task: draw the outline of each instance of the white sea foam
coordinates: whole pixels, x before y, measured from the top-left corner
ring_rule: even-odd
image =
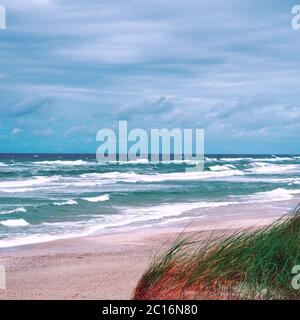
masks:
[[[226,177],[222,178],[222,181],[233,182],[242,182],[257,183],[264,182],[277,184],[275,183],[283,183],[291,185],[293,184],[297,185],[300,184],[300,178],[272,178],[271,174],[270,176],[260,177],[252,175],[253,176],[247,175],[249,176],[242,176],[236,177],[234,176],[230,177]]]
[[[249,157],[239,157],[235,158],[225,157],[220,158],[219,161],[226,162],[235,162],[239,161],[258,162],[273,162],[292,161],[298,158],[296,157],[283,157],[277,156],[279,157],[274,156],[272,157],[265,158]]]
[[[182,164],[195,165],[202,163],[200,162],[204,162],[201,160],[193,160],[189,159],[179,160],[180,159],[176,160],[177,159],[173,160],[167,161],[162,161],[158,163],[167,164],[180,164],[178,165]]]
[[[140,159],[131,160],[125,161],[108,161],[109,164],[119,164],[123,165],[130,164],[149,164],[149,160],[144,158],[142,158]]]
[[[262,161],[267,162],[286,161],[291,161],[297,159],[294,157],[278,157],[272,156],[274,157],[262,158],[264,157],[259,158],[255,157],[229,157],[213,158],[209,158],[205,157],[206,162],[207,161],[222,162],[232,162],[247,161],[251,162],[253,161],[260,162]]]
[[[10,195],[0,194],[4,198],[10,198],[14,197],[23,198],[25,202],[17,202],[20,208],[6,204],[1,210],[0,214],[5,214],[18,212],[23,213],[34,198],[34,203],[41,201],[42,206],[49,201],[57,206],[70,205],[67,209],[75,215],[74,219],[70,214],[70,221],[65,221],[65,216],[59,222],[61,213],[58,206],[56,222],[50,223],[42,223],[31,228],[25,228],[28,224],[26,215],[9,216],[10,218],[21,217],[26,219],[12,219],[0,221],[0,228],[5,225],[10,227],[25,227],[21,231],[24,236],[16,236],[16,231],[12,228],[6,239],[0,240],[0,247],[14,246],[23,244],[36,243],[54,240],[107,232],[112,228],[119,230],[123,228],[134,228],[140,225],[148,225],[189,218],[205,213],[207,209],[225,205],[240,203],[248,203],[254,206],[257,203],[264,203],[268,206],[275,201],[283,201],[296,200],[300,195],[300,190],[295,190],[300,182],[300,165],[296,157],[275,157],[269,158],[210,158],[209,170],[201,172],[183,172],[161,173],[152,174],[152,168],[139,166],[137,170],[122,172],[126,167],[121,167],[114,172],[98,172],[79,175],[74,174],[70,175],[63,172],[61,176],[47,177],[38,172],[50,167],[60,170],[59,166],[72,165],[97,164],[91,161],[75,160],[77,164],[72,161],[52,161],[28,162],[8,165],[13,171],[23,167],[27,171],[32,168],[32,172],[40,176],[29,178],[7,178],[0,178],[0,192],[12,193]],[[158,205],[151,205],[151,199],[146,198],[145,207],[137,206],[132,201],[130,207],[119,207],[120,213],[96,215],[97,209],[94,215],[88,215],[89,211],[85,212],[87,216],[78,218],[77,211],[72,209],[72,205],[79,203],[84,206],[84,202],[76,199],[82,199],[91,205],[98,202],[109,200],[109,194],[113,192],[120,192],[129,193],[138,190],[155,190],[159,188],[180,187],[180,181],[206,180],[245,182],[249,188],[248,195],[239,196],[236,187],[232,188],[232,197],[222,202],[210,202],[202,199],[207,195],[205,187],[199,196],[199,202],[191,203],[171,203],[177,196],[170,198],[170,203],[165,203]],[[275,189],[270,191],[253,193],[261,190],[259,182],[275,183]],[[189,183],[183,183],[185,190],[183,194],[188,202],[189,196],[187,190]],[[178,183],[168,184],[145,184],[163,182],[165,181],[179,181]],[[107,204],[112,206],[112,212],[116,207],[113,197]],[[47,217],[43,220],[44,210],[37,210],[42,221],[47,221]],[[14,194],[29,191],[36,191],[29,197],[25,194]],[[91,172],[92,167],[86,166],[87,172]],[[238,161],[247,160],[241,165]],[[140,163],[147,163],[144,158]],[[0,216],[5,220],[9,217]],[[132,164],[139,164],[134,160]],[[219,184],[216,188],[222,188]],[[61,199],[56,196],[62,195]],[[254,188],[249,184],[253,183]],[[67,169],[62,167],[62,171]],[[281,183],[277,187],[276,183]]]
[[[212,171],[226,171],[231,170],[236,168],[232,165],[214,165],[216,166],[211,166],[208,168]]]
[[[75,200],[71,199],[66,201],[60,202],[58,202],[52,203],[57,206],[72,205],[76,205],[78,204]]]
[[[23,193],[27,192],[34,191],[37,189],[31,188],[13,188],[7,189],[3,188],[5,189],[0,189],[0,192],[9,193]]]
[[[191,203],[183,203],[163,204],[155,206],[134,208],[135,207],[127,208],[124,212],[128,219],[124,219],[124,223],[149,220],[154,220],[174,216],[178,216],[186,212],[193,210],[205,208],[213,208],[235,204],[235,202],[195,202]]]
[[[200,163],[202,161],[200,160],[193,160],[189,159],[183,160],[176,159],[170,160],[157,161],[153,161],[146,159],[142,158],[142,159],[131,160],[127,161],[109,161],[109,164],[119,164],[123,165],[130,164],[180,164],[178,165],[183,164],[195,165]]]
[[[183,203],[163,204],[155,206],[145,207],[132,207],[120,208],[121,213],[119,215],[107,216],[105,217],[105,221],[97,224],[96,222],[87,229],[86,233],[90,235],[91,234],[99,233],[100,230],[104,230],[109,228],[132,227],[137,224],[149,225],[150,224],[163,222],[165,218],[172,218],[181,217],[185,212],[189,217],[196,216],[199,218],[199,212],[194,212],[194,210],[201,209],[205,209],[214,208],[237,203],[235,202],[196,202],[194,203]]]
[[[2,191],[1,189],[17,188],[28,187],[34,186],[47,184],[47,183],[55,181],[59,179],[59,176],[46,177],[42,176],[36,176],[36,177],[32,179],[18,180],[5,180],[1,182],[0,183],[0,191]]]
[[[57,160],[53,161],[37,161],[33,162],[33,164],[42,165],[46,165],[63,166],[79,166],[96,164],[96,162],[89,162],[81,160],[67,161],[69,160]]]
[[[29,224],[26,220],[22,219],[11,219],[7,220],[1,221],[0,222],[1,225],[11,227],[15,227],[28,226]]]
[[[256,202],[266,202],[281,201],[285,201],[293,199],[296,195],[300,195],[300,190],[296,190],[280,188],[278,188],[271,191],[261,192],[256,193],[252,195],[247,196],[247,199],[252,199]]]
[[[271,158],[250,158],[248,159],[254,161],[259,162],[276,162],[291,161],[295,160],[294,157],[273,157]]]
[[[237,161],[243,161],[248,158],[220,158],[220,161],[232,162]]]
[[[252,164],[253,168],[247,169],[246,170],[247,172],[257,174],[274,174],[287,173],[291,173],[300,171],[300,165],[296,164],[277,164],[277,165],[265,163],[266,162],[256,162]]]
[[[4,214],[2,215],[6,214],[19,213],[26,213],[27,211],[24,207],[20,207],[18,208],[6,211],[4,211],[0,212],[0,214]]]
[[[138,174],[134,172],[120,172],[98,173],[84,174],[80,176],[84,178],[94,179],[98,179],[103,182],[103,179],[111,179],[111,181],[120,181],[132,183],[139,182],[157,182],[170,181],[191,180],[212,179],[216,178],[232,176],[237,175],[244,175],[245,173],[239,170],[226,169],[228,170],[216,171],[207,171],[181,172],[158,174],[149,175],[145,174]]]
[[[78,234],[74,234],[70,233],[71,234],[59,235],[48,235],[34,234],[26,236],[20,237],[18,237],[11,239],[0,240],[0,248],[7,248],[25,245],[34,244],[44,243],[46,242],[58,240],[80,237],[82,235]]]
[[[103,195],[95,197],[89,197],[81,198],[84,200],[90,202],[94,202],[94,203],[107,201],[111,198],[110,197],[108,194],[104,194],[106,195]]]
[[[0,240],[0,248],[10,247],[30,244],[39,243],[61,239],[65,239],[91,235],[107,229],[124,227],[133,228],[133,224],[138,223],[143,223],[143,225],[153,224],[153,222],[162,223],[164,218],[173,217],[182,217],[182,214],[192,212],[187,216],[192,217],[195,213],[198,218],[199,216],[199,212],[193,213],[192,210],[201,209],[207,209],[217,207],[226,206],[237,202],[196,202],[194,203],[181,203],[165,204],[147,207],[132,207],[120,208],[120,214],[116,215],[106,215],[94,220],[86,221],[80,221],[76,222],[72,221],[48,223],[41,223],[46,228],[54,228],[65,232],[61,234],[34,234],[22,237],[11,239],[6,239]],[[11,222],[17,227],[18,222]],[[25,220],[24,227],[26,222]]]
[[[204,160],[210,162],[219,162],[219,159],[215,158],[213,158],[205,157]]]
[[[276,155],[275,159],[278,161],[291,161],[295,159],[294,157],[277,157]]]

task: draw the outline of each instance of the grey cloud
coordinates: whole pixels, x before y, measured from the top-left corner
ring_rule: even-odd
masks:
[[[3,117],[12,117],[14,118],[26,116],[33,114],[44,108],[48,108],[51,105],[52,101],[51,99],[43,98],[38,99],[30,97],[24,97],[26,98],[14,99],[9,99],[6,101],[2,101],[1,105],[0,106],[1,113]]]
[[[118,120],[129,119],[133,126],[194,127],[204,127],[211,137],[226,136],[235,139],[237,135],[245,137],[271,136],[297,137],[299,132],[299,91],[300,75],[296,68],[299,62],[299,35],[290,28],[290,9],[293,1],[282,2],[250,0],[245,1],[231,0],[222,6],[218,0],[202,1],[195,0],[181,1],[144,0],[142,6],[140,0],[92,1],[75,0],[30,0],[26,1],[2,0],[9,13],[9,26],[5,33],[1,33],[0,52],[0,115],[6,119],[9,132],[16,128],[30,127],[36,133],[50,138],[54,132],[64,141],[73,138],[77,130],[91,136],[101,126],[113,126]],[[53,129],[51,134],[43,130],[49,127]]]

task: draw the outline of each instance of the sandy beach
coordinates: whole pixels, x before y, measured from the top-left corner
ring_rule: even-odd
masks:
[[[0,265],[5,266],[7,273],[7,290],[0,290],[0,299],[130,299],[134,288],[138,280],[153,257],[169,245],[184,229],[188,222],[184,221],[170,226],[150,227],[116,234],[55,241],[36,245],[3,249],[0,254]],[[222,210],[223,218],[219,216],[213,208],[206,216],[190,222],[185,232],[196,233],[203,238],[208,237],[212,232],[223,233],[251,227],[257,228],[269,224],[286,212],[285,207],[278,207],[276,213],[272,207],[268,210],[258,207],[238,206],[243,214],[239,214],[235,205]],[[233,210],[236,214],[232,215]]]
[[[100,1],[42,0],[0,0],[0,300],[78,300],[97,300],[238,299],[287,300],[300,299],[300,74],[297,69],[300,45],[300,1],[222,1],[205,0],[171,1]],[[289,213],[293,213],[286,220],[271,224]],[[175,310],[168,314],[175,316],[185,313]]]

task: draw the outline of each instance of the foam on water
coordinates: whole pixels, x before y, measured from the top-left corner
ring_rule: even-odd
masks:
[[[55,227],[55,228],[67,231],[67,233],[57,234],[32,235],[28,236],[18,237],[14,239],[0,240],[0,248],[5,248],[9,247],[39,243],[61,239],[65,239],[92,235],[107,229],[117,229],[121,227],[134,228],[134,225],[144,223],[143,225],[147,225],[159,222],[164,222],[163,218],[179,217],[184,213],[188,214],[190,211],[190,217],[194,215],[198,217],[198,215],[192,212],[193,210],[214,208],[236,204],[236,202],[196,202],[194,203],[189,203],[171,204],[169,203],[156,206],[138,208],[134,207],[123,207],[119,208],[121,213],[114,216],[107,216],[85,222],[72,222],[72,221],[52,223],[43,223],[44,228]],[[10,224],[16,226],[24,226],[28,225],[24,219],[23,223],[19,220],[12,220],[4,221],[6,225]]]
[[[102,202],[107,201],[110,199],[110,195],[106,194],[104,195],[103,195],[95,197],[89,197],[81,198],[84,200],[90,202],[94,202],[94,203],[98,202]]]
[[[281,201],[285,201],[293,199],[296,195],[300,195],[300,190],[295,190],[280,188],[276,188],[278,189],[270,190],[272,191],[259,192],[253,195],[249,195],[247,199],[252,199],[256,202],[266,202]]]
[[[0,188],[0,192],[7,193],[12,193],[10,194],[19,193],[23,193],[36,191],[36,189],[34,188],[6,188],[8,189],[5,188],[1,189]]]
[[[238,175],[244,175],[245,173],[239,170],[234,170],[227,167],[217,171],[216,172],[212,171],[186,172],[165,173],[161,174],[140,174],[133,172],[120,172],[98,173],[84,174],[80,176],[84,178],[99,179],[111,179],[117,181],[122,181],[130,183],[141,182],[161,182],[165,181],[196,180],[209,179],[223,177]]]
[[[58,240],[68,239],[73,238],[79,237],[82,235],[69,233],[70,234],[60,235],[58,236],[54,235],[50,235],[34,234],[22,237],[15,237],[14,239],[10,239],[0,240],[0,248],[9,248],[19,246],[29,245],[43,243]]]
[[[29,224],[26,220],[22,219],[10,219],[8,220],[0,221],[0,224],[4,226],[11,227],[21,227],[28,226]]]
[[[166,217],[178,216],[184,213],[186,213],[192,210],[207,208],[214,208],[231,205],[237,202],[195,202],[193,203],[187,203],[163,204],[156,206],[137,208],[132,207],[124,209],[124,213],[131,218],[126,219],[125,223],[132,222],[148,220],[165,218]]]
[[[24,207],[20,207],[18,208],[6,211],[1,211],[0,214],[2,215],[16,213],[26,213],[27,211]]]
[[[61,202],[57,202],[53,203],[55,206],[59,206],[70,205],[76,205],[78,204],[75,200],[71,199],[66,201]]]
[[[268,174],[287,173],[300,172],[300,165],[298,164],[277,164],[279,165],[270,164],[263,162],[255,162],[251,165],[254,168],[246,169],[247,172],[255,174]]]
[[[200,161],[202,160],[194,160],[188,159],[182,160],[178,159],[158,161],[149,161],[148,159],[144,159],[143,158],[139,159],[126,161],[110,161],[107,163],[112,164],[130,165],[143,164],[148,164],[146,165],[153,164],[166,164],[164,165],[171,164],[176,164],[180,165],[185,164],[196,165],[202,162]]]
[[[195,171],[185,170],[185,166],[199,163],[175,161],[152,164],[145,158],[119,164],[115,163],[98,166],[96,160],[87,156],[80,158],[65,156],[47,156],[28,157],[24,160],[18,158],[4,159],[0,164],[0,247],[6,247],[88,235],[126,228],[137,228],[142,225],[164,224],[173,221],[202,216],[211,208],[240,204],[268,206],[273,202],[288,207],[288,203],[296,202],[291,200],[300,200],[300,156],[227,156],[210,156],[205,158],[205,171]]]
[[[220,161],[225,162],[232,162],[241,161],[245,160],[245,158],[220,158]]]
[[[53,166],[79,166],[90,165],[94,165],[97,163],[93,162],[89,162],[81,160],[70,161],[64,160],[58,160],[54,161],[36,161],[32,163],[35,165]]]
[[[51,182],[56,181],[60,178],[56,176],[49,177],[41,176],[36,176],[36,177],[32,179],[16,180],[9,180],[1,182],[0,183],[0,191],[2,191],[2,189],[7,190],[17,188],[27,187],[43,185],[48,183]]]
[[[208,168],[212,171],[226,171],[230,170],[235,169],[235,166],[233,165],[214,165],[216,166],[211,166]]]

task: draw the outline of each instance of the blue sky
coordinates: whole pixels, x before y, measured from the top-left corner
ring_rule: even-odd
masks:
[[[115,128],[118,120],[128,120],[131,128],[204,128],[206,136],[205,153],[300,153],[300,70],[300,32],[291,28],[291,9],[298,1],[245,0],[241,1],[191,0],[88,0],[0,0],[7,10],[7,30],[0,30],[0,152],[95,152],[98,144],[95,140],[96,132],[104,127]]]

